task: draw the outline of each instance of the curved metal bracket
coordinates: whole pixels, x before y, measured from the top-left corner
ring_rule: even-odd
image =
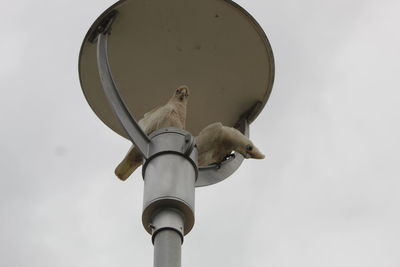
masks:
[[[224,161],[219,165],[214,164],[212,165],[199,167],[199,173],[198,178],[195,185],[197,187],[201,187],[211,185],[220,182],[224,180],[234,173],[240,166],[245,158],[240,154],[235,152],[234,156]],[[249,137],[249,124],[247,119],[241,119],[238,123],[237,128],[247,137]]]
[[[121,97],[113,79],[109,64],[108,57],[107,43],[108,41],[108,33],[112,20],[108,20],[106,27],[98,27],[102,30],[97,37],[97,57],[98,69],[102,87],[111,108],[130,139],[146,160],[148,157],[149,146],[151,141],[147,135],[145,134],[136,121],[130,114],[124,102]]]

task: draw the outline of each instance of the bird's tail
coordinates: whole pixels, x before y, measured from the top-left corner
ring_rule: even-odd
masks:
[[[132,147],[125,157],[118,166],[117,166],[115,170],[115,174],[120,180],[125,181],[143,162],[143,158],[135,147]]]

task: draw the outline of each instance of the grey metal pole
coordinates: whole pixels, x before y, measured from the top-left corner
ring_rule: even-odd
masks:
[[[183,215],[179,210],[166,207],[162,207],[155,215],[151,226],[153,230],[153,234],[152,238],[154,246],[154,267],[181,267],[181,245],[183,241],[183,235],[184,219]]]
[[[181,237],[176,231],[167,229],[159,232],[156,236],[154,242],[154,267],[181,267]]]
[[[184,237],[192,228],[194,224],[194,209],[195,183],[198,176],[197,159],[197,150],[195,146],[194,139],[191,134],[181,129],[173,128],[165,128],[157,131],[150,135],[151,143],[149,150],[149,157],[143,165],[144,189],[144,195],[142,220],[144,228],[152,235],[152,239],[154,246],[154,267],[181,267],[181,247]]]

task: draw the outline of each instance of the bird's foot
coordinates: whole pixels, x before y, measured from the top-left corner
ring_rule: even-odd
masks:
[[[223,159],[221,162],[228,160],[232,158],[235,158],[235,154],[233,153],[229,153],[231,154],[227,154]]]
[[[213,164],[217,166],[217,169],[220,169],[224,161],[225,162],[227,160],[232,159],[230,158],[235,158],[235,154],[233,153],[226,155],[221,161],[213,163]]]

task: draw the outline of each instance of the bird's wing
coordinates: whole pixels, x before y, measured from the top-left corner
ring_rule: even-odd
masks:
[[[120,179],[124,181],[125,180],[141,165],[142,165],[143,159],[136,147],[132,146],[128,152],[125,157],[117,167],[116,166],[115,172],[116,176]]]
[[[221,141],[223,141],[220,137],[222,132],[223,126],[220,122],[218,122],[209,125],[201,131],[197,137],[196,136],[196,141],[198,149],[198,160],[200,166],[205,166],[216,162],[225,155],[221,155],[224,153],[221,149]]]
[[[209,125],[200,131],[199,136],[203,136],[208,134],[212,134],[217,132],[221,130],[223,126],[221,122],[216,122]]]
[[[145,114],[145,117],[138,122],[140,126],[146,134],[150,134],[154,131],[160,128],[160,124],[166,119],[167,110],[166,106],[162,106],[156,108],[149,112]]]
[[[128,152],[125,157],[121,162],[116,168],[115,173],[118,178],[122,180],[126,180],[142,163],[143,159],[136,147],[132,146]],[[161,116],[159,115],[163,113],[164,106],[160,107],[157,107],[146,113],[142,119],[138,123],[140,127],[141,127],[145,134],[150,134],[158,128],[159,121]]]
[[[145,118],[152,115],[154,112],[158,110],[161,106],[156,106],[156,107],[146,113],[145,113],[143,117]]]
[[[186,113],[186,107],[181,105],[178,103],[170,103],[170,102],[165,105],[152,110],[152,111],[147,113],[145,116],[139,123],[143,130],[146,134],[150,134],[154,131],[161,128],[172,127],[183,128],[185,127]]]

